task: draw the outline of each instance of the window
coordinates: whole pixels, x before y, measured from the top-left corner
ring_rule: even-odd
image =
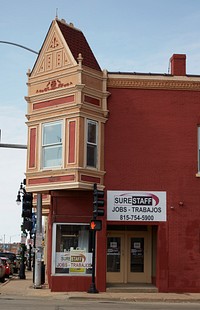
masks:
[[[53,230],[53,242],[55,251],[52,252],[53,258],[52,260],[53,264],[52,266],[54,274],[79,275],[86,275],[91,274],[92,270],[92,254],[91,235],[89,227],[89,224],[58,224],[54,223]]]
[[[42,168],[58,167],[62,165],[62,122],[58,121],[60,122],[56,122],[48,123],[43,124],[42,137]]]
[[[97,135],[98,127],[97,122],[91,120],[87,120],[87,163],[86,161],[87,166],[96,168],[97,166]]]

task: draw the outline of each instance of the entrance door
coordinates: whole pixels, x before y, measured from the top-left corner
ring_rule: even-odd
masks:
[[[107,283],[151,283],[151,232],[144,231],[140,232],[108,232],[107,241]]]

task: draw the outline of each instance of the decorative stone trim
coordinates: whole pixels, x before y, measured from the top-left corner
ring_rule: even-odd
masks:
[[[154,89],[166,89],[185,90],[200,91],[200,81],[191,81],[171,80],[173,81],[167,80],[160,80],[156,79],[152,80],[148,79],[134,79],[136,78],[130,79],[110,78],[109,77],[107,86],[111,88],[125,88]]]

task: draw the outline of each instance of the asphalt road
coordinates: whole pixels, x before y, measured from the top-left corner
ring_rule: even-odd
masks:
[[[188,310],[199,309],[199,304],[191,303],[153,303],[145,302],[147,303],[133,302],[120,302],[94,301],[90,301],[78,300],[80,301],[70,300],[63,301],[53,299],[43,298],[44,299],[38,298],[23,298],[25,299],[6,297],[8,298],[4,297],[0,299],[0,310],[37,310],[35,309],[42,310],[67,310],[71,309],[82,310],[88,309],[86,310],[116,310],[120,309],[127,310],[157,310],[155,309],[164,310],[171,310],[175,309]]]

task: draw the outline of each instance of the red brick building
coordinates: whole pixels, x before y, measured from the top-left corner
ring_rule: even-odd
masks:
[[[27,115],[28,137],[28,152],[26,178],[28,192],[43,193],[44,213],[48,214],[47,255],[47,268],[48,282],[52,291],[87,291],[91,283],[91,264],[92,256],[91,233],[89,226],[93,210],[93,186],[95,182],[99,190],[105,190],[105,214],[102,218],[102,230],[97,232],[96,255],[96,286],[99,291],[105,291],[108,286],[117,284],[146,283],[153,284],[161,292],[200,292],[200,239],[199,156],[200,90],[200,76],[186,75],[186,55],[174,54],[171,59],[171,72],[167,74],[154,74],[102,71],[82,32],[63,20],[53,20],[33,69],[28,75],[28,111]]]

